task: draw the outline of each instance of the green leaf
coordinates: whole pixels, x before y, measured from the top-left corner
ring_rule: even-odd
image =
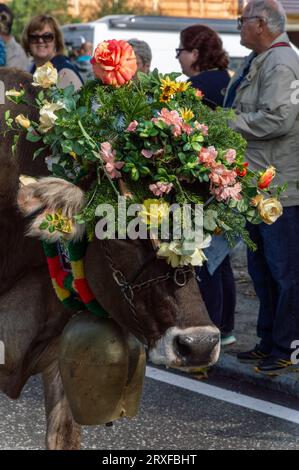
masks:
[[[238,211],[242,213],[247,211],[247,210],[249,206],[249,204],[246,199],[242,198],[244,199],[241,199],[241,200],[237,202],[237,206],[236,206]]]
[[[53,163],[52,167],[52,171],[54,175],[62,178],[67,179],[66,174],[64,169],[61,165],[54,163]]]
[[[31,132],[27,132],[26,139],[27,140],[31,142],[35,142],[33,143],[40,141],[42,138],[42,136],[30,133]]]
[[[199,143],[195,142],[192,142],[191,145],[192,149],[196,151],[200,151],[202,147]]]
[[[42,230],[46,230],[48,228],[49,224],[45,221],[41,223],[39,227],[41,231]]]
[[[184,152],[185,151],[187,151],[191,150],[191,144],[190,143],[186,143],[183,147]]]
[[[46,148],[47,147],[42,147],[40,148],[34,152],[33,156],[33,160],[37,158]]]

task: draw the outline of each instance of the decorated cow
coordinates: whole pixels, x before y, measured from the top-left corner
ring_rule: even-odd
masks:
[[[43,158],[32,159],[33,153],[41,147],[40,142],[35,143],[25,138],[27,133],[20,130],[18,142],[14,141],[14,133],[8,131],[3,118],[14,119],[21,113],[31,120],[38,120],[38,112],[33,105],[7,101],[1,106],[0,191],[0,276],[1,280],[0,295],[0,338],[5,346],[5,363],[0,366],[0,387],[9,397],[17,399],[30,376],[38,373],[42,374],[43,379],[47,420],[47,448],[52,449],[75,449],[80,447],[80,426],[74,422],[62,383],[58,361],[61,334],[74,312],[59,301],[53,289],[42,244],[37,238],[25,237],[26,229],[33,219],[24,219],[16,205],[21,174],[37,177],[48,175],[48,171]],[[219,353],[219,334],[209,318],[191,269],[180,274],[163,260],[157,258],[150,242],[146,240],[111,240],[101,241],[96,239],[87,246],[85,265],[86,277],[95,296],[104,309],[122,326],[127,329],[147,345],[151,359],[167,366],[185,367],[212,364],[216,361]],[[26,91],[26,99],[33,104],[37,94],[36,89],[31,85],[32,76],[12,69],[1,69],[0,79],[5,85],[6,90],[12,89],[16,83],[21,85],[21,92]],[[57,205],[57,198],[73,207],[73,195],[79,193],[79,198],[84,198],[84,193],[70,183],[61,181],[62,186],[56,185],[52,194],[51,204]],[[44,192],[43,197],[50,196]]]

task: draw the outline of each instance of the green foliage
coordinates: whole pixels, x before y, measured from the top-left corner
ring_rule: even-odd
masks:
[[[72,19],[68,13],[69,0],[47,0],[47,2],[42,2],[39,0],[11,0],[7,5],[12,9],[14,16],[13,33],[19,41],[25,26],[35,15],[44,14],[49,14],[53,16],[57,19],[60,24],[64,24],[72,21]]]

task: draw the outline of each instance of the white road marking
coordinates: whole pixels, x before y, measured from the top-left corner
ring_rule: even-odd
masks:
[[[231,391],[197,381],[166,371],[165,371],[148,366],[146,368],[146,377],[162,382],[200,394],[249,409],[294,423],[299,424],[299,412],[293,409],[255,398],[239,393]]]

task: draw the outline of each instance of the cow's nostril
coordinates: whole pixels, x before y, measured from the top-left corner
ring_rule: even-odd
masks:
[[[193,340],[190,336],[184,335],[179,335],[174,338],[174,344],[177,351],[178,355],[182,357],[187,358],[192,355],[192,350]]]

